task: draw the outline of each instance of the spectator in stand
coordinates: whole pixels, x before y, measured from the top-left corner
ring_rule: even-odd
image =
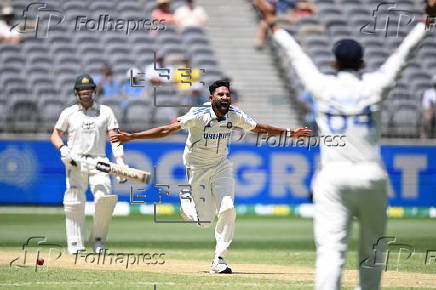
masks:
[[[279,18],[282,14],[283,15],[289,14],[290,11],[295,8],[296,5],[294,0],[276,0],[275,3],[276,14]],[[269,2],[273,2],[275,1],[271,1]]]
[[[165,61],[165,54],[162,50],[156,54],[156,58],[155,63],[150,64],[146,66],[145,71],[145,77],[146,81],[150,84],[150,88],[154,86],[163,85],[167,85],[171,83],[172,79],[171,75],[172,69],[170,66],[166,66]]]
[[[165,25],[169,25],[174,24],[174,15],[170,10],[170,0],[157,0],[156,8],[153,10],[151,15],[152,19],[164,20],[163,24]],[[150,34],[151,36],[155,36],[158,32],[158,30],[150,30]]]
[[[16,28],[11,31],[11,28],[13,24],[12,22],[14,18],[15,15],[14,15],[12,7],[8,6],[4,6],[6,7],[3,7],[0,22],[0,42],[15,43],[19,43],[21,40],[20,34],[16,29]]]
[[[130,100],[143,98],[146,99],[148,98],[146,91],[146,85],[144,81],[139,81],[144,78],[138,68],[132,67],[127,71],[125,80],[122,82],[121,86],[120,93],[123,99],[120,106],[124,109],[127,107]]]
[[[206,102],[208,101],[208,97],[204,94],[204,87],[203,85],[199,83],[195,83],[190,91],[190,104],[194,105],[192,106],[197,106],[202,105]]]
[[[174,82],[176,86],[176,88],[180,91],[191,89],[193,85],[200,81],[201,75],[201,73],[199,69],[192,66],[191,61],[188,57],[184,57],[182,61],[182,63],[174,72]]]
[[[101,76],[98,76],[94,78],[94,79],[97,84],[97,95],[104,98],[111,98],[119,95],[120,91],[120,83],[113,78],[113,73],[112,68],[111,66],[107,64],[103,66]]]
[[[425,138],[435,138],[436,132],[436,79],[436,75],[432,78],[433,87],[428,89],[424,92],[423,97],[422,103],[423,111],[421,131],[421,136]]]
[[[186,27],[204,27],[208,18],[208,17],[205,11],[202,7],[195,5],[193,0],[186,0],[186,5],[179,7],[175,12],[174,17],[175,23],[179,32],[183,32]]]
[[[292,14],[291,23],[295,23],[300,19],[303,17],[311,15],[317,12],[315,5],[311,2],[307,0],[299,0],[296,4],[295,8],[292,10]]]
[[[269,9],[270,13],[274,14],[278,18],[284,18],[286,14],[288,19],[290,14],[291,9],[295,8],[295,2],[291,0],[254,0],[253,5],[260,11],[261,15],[261,19],[259,23],[256,40],[255,44],[255,48],[259,50],[263,49],[265,45],[265,40],[268,29],[268,26],[261,11],[260,7],[264,4]]]

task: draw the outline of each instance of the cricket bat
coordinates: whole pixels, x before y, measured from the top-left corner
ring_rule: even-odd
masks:
[[[140,183],[149,184],[151,177],[151,173],[141,170],[133,168],[125,167],[119,165],[115,163],[109,162],[104,162],[100,161],[98,162],[92,161],[82,157],[73,157],[73,161],[81,163],[85,162],[86,163],[92,166],[96,169],[102,172],[108,173],[108,174],[116,176]]]

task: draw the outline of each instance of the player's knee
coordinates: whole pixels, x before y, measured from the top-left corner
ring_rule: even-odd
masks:
[[[222,198],[221,204],[219,210],[219,215],[220,215],[227,211],[235,212],[233,198],[230,196],[226,196]]]
[[[228,208],[225,210],[220,212],[219,216],[220,218],[224,218],[229,221],[235,221],[236,219],[236,212],[235,208]]]
[[[84,191],[86,191],[82,188],[77,186],[71,186],[73,187],[67,189],[65,192],[63,201],[64,205],[67,204],[73,204],[77,202],[82,203],[84,204],[86,200],[85,194]]]
[[[98,184],[93,187],[93,192],[95,200],[99,199],[101,197],[107,196],[111,195],[111,189],[108,185],[102,184]]]
[[[84,212],[85,204],[85,202],[83,201],[78,201],[64,200],[64,210],[66,214],[74,214],[76,215],[81,213]]]
[[[118,196],[116,195],[106,195],[99,193],[100,194],[95,194],[95,203],[97,207],[102,206],[108,206],[110,207],[115,206],[116,202],[117,204]]]

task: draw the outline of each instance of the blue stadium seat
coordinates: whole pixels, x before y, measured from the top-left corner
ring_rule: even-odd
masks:
[[[154,108],[152,102],[145,100],[131,100],[127,108],[126,117],[126,127],[131,130],[140,129],[146,128],[152,121],[153,113]]]

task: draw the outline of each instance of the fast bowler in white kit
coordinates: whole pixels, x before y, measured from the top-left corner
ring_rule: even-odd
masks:
[[[342,147],[321,146],[321,167],[314,180],[314,201],[315,205],[314,228],[317,250],[315,289],[340,289],[341,279],[347,248],[347,242],[350,235],[352,220],[355,216],[360,221],[359,254],[359,283],[356,289],[379,289],[384,258],[383,251],[376,250],[378,240],[384,236],[386,225],[387,193],[387,177],[381,157],[379,144],[380,134],[380,103],[387,95],[405,64],[411,52],[425,36],[425,24],[421,22],[416,25],[393,55],[389,57],[379,70],[369,73],[360,73],[363,66],[363,49],[359,43],[350,39],[344,39],[337,42],[333,50],[336,60],[333,65],[337,72],[335,76],[325,75],[320,72],[298,44],[285,30],[281,29],[271,20],[270,24],[274,39],[286,52],[295,70],[306,88],[316,99],[318,108],[317,117],[318,126],[322,135],[346,134],[346,145]],[[427,5],[427,12],[435,10],[434,2]],[[268,14],[267,18],[272,19]]]
[[[107,135],[112,136],[118,129],[118,123],[110,107],[96,103],[93,98],[96,86],[90,75],[81,75],[76,80],[74,88],[78,103],[63,110],[51,136],[51,142],[60,152],[61,158],[66,168],[66,189],[63,202],[66,219],[66,228],[68,252],[72,254],[85,250],[84,243],[84,237],[86,190],[89,184],[94,197],[95,203],[95,212],[93,226],[90,239],[95,252],[103,251],[112,214],[117,201],[117,196],[111,194],[111,181],[108,174],[98,171],[84,163],[78,163],[74,161],[74,157],[86,158],[87,161],[108,161],[105,150]],[[112,151],[117,163],[124,166],[123,157],[123,147],[113,143]],[[67,146],[62,139],[63,134],[67,134]],[[122,178],[117,178],[118,182],[125,182]]]
[[[234,204],[234,194],[235,188],[232,163],[227,159],[228,149],[232,128],[237,127],[260,134],[264,134],[273,136],[286,134],[291,137],[305,137],[310,135],[310,129],[300,128],[294,130],[277,128],[268,125],[257,123],[240,110],[231,106],[231,95],[230,84],[226,81],[216,81],[209,88],[209,107],[193,108],[185,115],[179,118],[177,122],[165,126],[131,134],[123,132],[115,135],[111,140],[122,144],[129,141],[140,139],[150,139],[164,137],[177,132],[182,129],[188,129],[189,133],[184,151],[183,158],[187,171],[188,182],[191,186],[191,192],[181,192],[181,214],[184,219],[195,222],[202,227],[210,227],[216,215],[218,216],[215,232],[216,244],[215,255],[211,267],[210,273],[228,273],[232,272],[223,258],[233,239],[236,215]]]

